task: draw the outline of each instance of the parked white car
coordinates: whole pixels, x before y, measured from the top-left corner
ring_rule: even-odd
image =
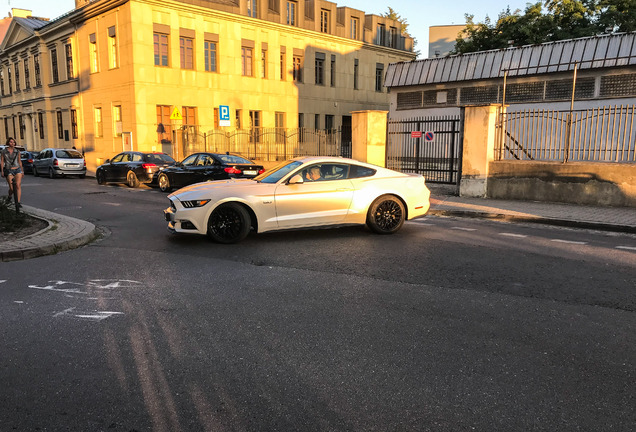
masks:
[[[423,216],[428,212],[430,193],[421,175],[402,173],[377,166],[349,159],[335,157],[304,157],[286,161],[252,179],[239,179],[221,180],[195,184],[182,188],[169,195],[170,207],[163,211],[170,232],[178,233],[204,234],[221,243],[233,243],[244,239],[252,229],[258,233],[275,230],[350,224],[367,224],[370,229],[379,234],[392,234],[399,230],[405,221]]]

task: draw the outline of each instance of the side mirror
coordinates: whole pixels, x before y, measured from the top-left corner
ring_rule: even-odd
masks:
[[[110,163],[110,159],[106,159],[105,163]]]
[[[292,176],[288,182],[288,184],[301,184],[305,182],[300,174],[295,174],[297,175]]]

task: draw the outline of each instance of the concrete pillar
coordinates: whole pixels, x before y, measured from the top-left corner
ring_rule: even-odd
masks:
[[[478,197],[485,197],[487,190],[487,181],[489,173],[489,163],[494,160],[494,150],[497,133],[496,126],[501,105],[487,105],[485,106],[472,106],[464,108],[464,120],[462,168],[459,191],[461,196]]]
[[[352,112],[352,158],[361,161],[384,167],[386,162],[386,151],[387,111],[366,110]]]

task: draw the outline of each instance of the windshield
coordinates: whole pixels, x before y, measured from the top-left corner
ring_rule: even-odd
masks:
[[[56,153],[56,157],[60,158],[79,159],[83,158],[82,154],[76,150],[72,150],[68,149],[70,150],[57,150]]]
[[[223,154],[217,154],[217,157],[222,160],[223,163],[228,164],[252,164],[254,163],[239,156]]]
[[[292,171],[302,165],[302,162],[296,161],[286,161],[274,167],[253,179],[257,181],[265,183],[275,183]]]

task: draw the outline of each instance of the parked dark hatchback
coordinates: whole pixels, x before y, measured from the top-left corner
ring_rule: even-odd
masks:
[[[189,156],[179,163],[172,167],[167,168],[155,174],[156,182],[162,191],[167,192],[173,189],[183,187],[191,184],[213,180],[218,180],[234,178],[252,178],[265,171],[262,166],[255,163],[239,155],[227,153],[196,153]]]
[[[39,153],[40,152],[34,151],[22,151],[21,154],[21,159],[23,168],[23,172],[26,174],[33,173],[33,162]]]
[[[125,183],[130,187],[136,187],[143,183],[148,184],[153,182],[154,175],[162,169],[174,165],[176,162],[172,157],[164,153],[151,153],[132,151],[125,151],[117,155],[97,168],[96,173],[96,177],[98,184],[111,183]]]

